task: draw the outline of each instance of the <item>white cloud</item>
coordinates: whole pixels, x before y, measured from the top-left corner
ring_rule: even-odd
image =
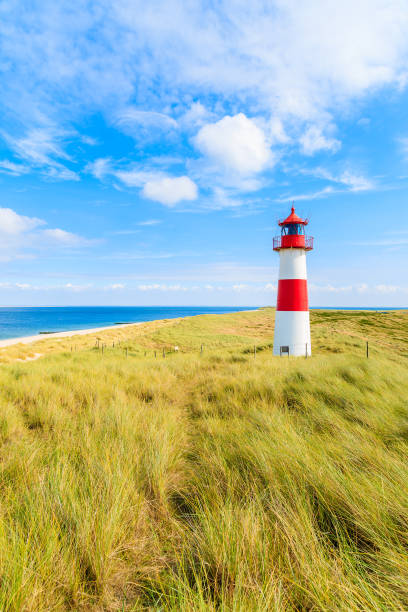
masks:
[[[276,292],[276,287],[270,283],[264,285],[260,285],[243,283],[239,283],[231,285],[213,285],[209,284],[199,285],[189,285],[158,283],[151,283],[149,284],[142,284],[137,287],[139,291],[148,292],[152,291],[169,292],[175,292],[179,291],[184,292],[198,292],[213,293],[214,291],[221,292],[243,293],[248,292],[255,293],[272,292]]]
[[[142,284],[144,285],[139,285],[138,288],[141,291],[147,291],[156,290],[160,290],[163,286],[159,284]]]
[[[146,198],[157,201],[167,206],[171,207],[181,201],[191,201],[197,199],[198,195],[197,186],[191,179],[186,176],[183,176],[174,178],[168,177],[155,180],[151,180],[146,183],[143,188],[143,194]]]
[[[85,144],[89,146],[96,146],[98,143],[98,141],[94,138],[87,135],[81,135],[80,140]]]
[[[403,155],[407,160],[408,158],[408,137],[402,137],[398,139],[399,144],[401,148]]]
[[[152,226],[157,225],[161,223],[161,221],[156,219],[151,219],[149,220],[141,221],[136,224],[139,226]]]
[[[161,172],[146,170],[143,167],[134,165],[118,167],[111,158],[98,158],[92,162],[88,163],[85,169],[85,171],[91,174],[96,178],[102,181],[108,177],[116,179],[126,186],[129,187],[142,187],[149,181],[157,180],[165,177]]]
[[[283,122],[280,118],[275,116],[271,118],[267,127],[271,141],[272,143],[281,144],[286,144],[291,140],[284,128]]]
[[[319,199],[327,196],[336,192],[331,186],[329,186],[317,191],[305,194],[292,194],[287,196],[283,196],[276,199],[276,202],[282,203],[296,201],[294,202],[302,201]]]
[[[232,286],[232,290],[236,292],[240,292],[248,290],[249,286],[246,284],[241,283]]]
[[[268,291],[275,292],[277,289],[278,288],[274,285],[270,283],[267,283],[264,287],[263,289],[266,291]]]
[[[65,131],[58,129],[46,127],[35,127],[28,130],[24,137],[16,137],[7,133],[3,133],[4,138],[17,156],[29,163],[33,167],[37,167],[44,176],[48,178],[66,180],[79,180],[78,175],[61,163],[58,159],[70,160],[69,156],[64,151],[60,143],[67,135]],[[16,173],[16,169],[14,165],[14,173]]]
[[[312,293],[318,292],[327,293],[347,293],[356,292],[361,294],[372,293],[387,294],[404,293],[408,293],[408,287],[386,284],[379,284],[372,286],[364,283],[356,285],[336,286],[331,284],[323,285],[316,285],[312,283],[309,283],[309,288]]]
[[[310,170],[306,170],[304,173],[328,180],[345,186],[351,191],[355,192],[360,191],[366,191],[374,189],[375,185],[374,181],[357,172],[349,170],[346,170],[336,175],[325,169],[320,167]]]
[[[18,259],[30,259],[34,258],[33,253],[37,253],[46,249],[61,247],[85,246],[92,243],[78,235],[58,228],[52,229],[42,229],[46,222],[38,218],[21,215],[9,208],[0,208],[0,261],[8,261]]]
[[[133,229],[129,229],[127,230],[119,230],[111,232],[109,233],[112,235],[134,235],[140,233],[141,230]]]
[[[45,224],[45,222],[37,218],[20,215],[11,209],[7,208],[0,208],[0,233],[3,234],[15,236],[20,235],[34,229],[41,225]]]
[[[68,180],[79,181],[79,176],[74,172],[70,170],[62,165],[58,164],[59,165],[55,164],[50,166],[43,171],[43,175],[47,178],[64,180]]]
[[[113,175],[128,187],[140,187],[147,183],[146,182],[155,177],[159,174],[136,169],[131,169],[129,170],[118,170],[112,171]]]
[[[62,245],[69,246],[75,246],[85,243],[84,239],[80,236],[76,234],[57,228],[53,229],[46,229],[42,231],[43,236]]]
[[[76,293],[80,292],[85,291],[93,287],[92,283],[81,285],[69,283],[66,283],[62,288]]]
[[[375,189],[376,185],[374,181],[357,172],[346,170],[336,175],[323,168],[319,167],[311,170],[303,170],[302,173],[324,179],[341,186],[341,188],[329,185],[314,192],[302,194],[289,194],[276,199],[277,202],[286,202],[308,200],[313,200],[323,198],[333,194],[349,192],[358,192],[369,191]]]
[[[215,210],[220,209],[241,207],[243,204],[243,200],[236,196],[236,192],[225,189],[218,187],[214,187],[212,195],[207,205],[208,208]]]
[[[371,122],[370,118],[366,117],[363,117],[357,121],[357,125],[364,127],[369,126]]]
[[[117,125],[126,131],[132,134],[136,134],[141,127],[148,130],[157,129],[166,131],[178,127],[177,121],[171,117],[163,113],[152,111],[141,110],[131,106],[129,106],[119,112],[116,122]]]
[[[114,290],[112,291],[120,290],[125,288],[125,284],[119,283],[115,283],[105,287],[106,290]]]
[[[111,158],[99,158],[92,162],[88,163],[86,167],[85,166],[85,171],[91,173],[96,179],[102,180],[105,176],[111,172]]]
[[[339,176],[337,180],[341,183],[349,187],[351,191],[365,191],[373,189],[375,187],[374,182],[361,175],[357,175],[350,172],[346,171]]]
[[[235,177],[231,184],[225,184],[221,187],[216,184],[212,175],[206,174],[206,169],[201,167],[190,168],[194,180],[187,176],[170,176],[159,170],[153,170],[148,166],[137,165],[133,164],[121,166],[109,158],[100,158],[87,165],[85,170],[101,181],[111,180],[117,186],[116,181],[129,188],[141,188],[143,197],[157,201],[170,207],[182,201],[193,201],[198,199],[198,189],[196,181],[204,183],[208,195],[200,198],[199,207],[204,210],[217,210],[227,208],[237,208],[247,204],[249,208],[253,208],[253,201],[243,200],[239,195],[241,190],[248,192],[258,189],[260,185],[259,181],[251,176]],[[153,225],[161,222],[157,220],[138,223],[138,225]],[[207,187],[211,183],[211,188]]]
[[[191,105],[180,119],[180,122],[188,126],[192,126],[193,127],[202,125],[212,117],[212,113],[209,112],[201,102],[197,101],[192,103]]]
[[[319,151],[324,150],[335,152],[339,149],[341,145],[340,141],[325,135],[320,127],[314,125],[309,127],[299,139],[303,153],[310,156]]]
[[[400,286],[383,284],[380,284],[375,286],[375,290],[380,293],[383,294],[406,293],[408,293],[408,287],[404,287]]]
[[[28,172],[29,172],[29,168],[25,165],[21,164],[17,164],[8,160],[2,160],[0,163],[0,172],[14,176],[19,176]]]
[[[18,283],[1,282],[0,285],[0,289],[11,289],[15,288],[19,289],[24,290],[31,288],[32,289],[37,289],[31,285],[27,283]]]
[[[324,285],[323,286],[310,283],[309,285],[309,289],[313,292],[319,292],[340,293],[349,292],[353,290],[353,286],[349,285],[345,286],[334,286],[330,284]]]
[[[390,293],[394,293],[402,289],[398,286],[381,284],[375,287],[376,291],[387,294]]]
[[[271,152],[267,144],[265,135],[255,122],[242,113],[232,116],[226,116],[218,122],[203,126],[199,131],[194,141],[198,149],[216,163],[220,164],[226,168],[245,175],[260,172],[272,161]]]
[[[149,291],[161,291],[165,292],[169,291],[172,292],[185,292],[189,290],[188,288],[179,284],[171,285],[157,283],[151,284],[139,285],[138,288],[139,290],[144,292]]]
[[[49,165],[54,163],[53,157],[69,159],[67,155],[63,150],[57,140],[58,137],[54,130],[43,128],[33,128],[28,131],[26,135],[20,138],[16,138],[6,135],[6,138],[18,155],[23,158],[37,165]]]

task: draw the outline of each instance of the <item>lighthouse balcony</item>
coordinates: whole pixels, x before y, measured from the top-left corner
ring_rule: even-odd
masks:
[[[277,236],[273,238],[273,250],[278,251],[282,249],[296,248],[300,248],[309,251],[313,249],[313,237],[309,236],[302,235],[296,234],[291,235],[285,235]]]

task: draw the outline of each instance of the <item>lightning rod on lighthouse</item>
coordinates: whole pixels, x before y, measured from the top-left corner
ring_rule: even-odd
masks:
[[[311,346],[306,263],[306,251],[313,250],[313,238],[305,235],[305,226],[309,223],[295,214],[295,210],[293,206],[290,214],[284,221],[278,222],[281,229],[281,236],[275,237],[273,241],[273,249],[279,253],[280,259],[278,289],[275,324],[273,355],[287,354],[297,356],[311,356]]]

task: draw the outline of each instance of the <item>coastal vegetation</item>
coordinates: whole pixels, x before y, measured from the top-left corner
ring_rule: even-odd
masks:
[[[0,349],[0,387],[0,607],[1,611],[78,610],[215,610],[236,611],[307,610],[408,610],[408,311],[376,312],[315,311],[311,313],[313,358],[272,357],[274,310],[262,309],[258,311],[160,321],[70,338],[44,338],[33,344]]]

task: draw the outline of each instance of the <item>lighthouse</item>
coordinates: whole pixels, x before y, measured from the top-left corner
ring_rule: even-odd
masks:
[[[281,229],[281,235],[273,239],[273,249],[279,253],[280,259],[278,289],[275,323],[273,355],[279,355],[286,354],[296,356],[311,356],[311,346],[306,267],[306,252],[313,249],[313,238],[305,235],[305,227],[309,222],[300,218],[292,207],[290,215],[283,221],[279,222]]]

